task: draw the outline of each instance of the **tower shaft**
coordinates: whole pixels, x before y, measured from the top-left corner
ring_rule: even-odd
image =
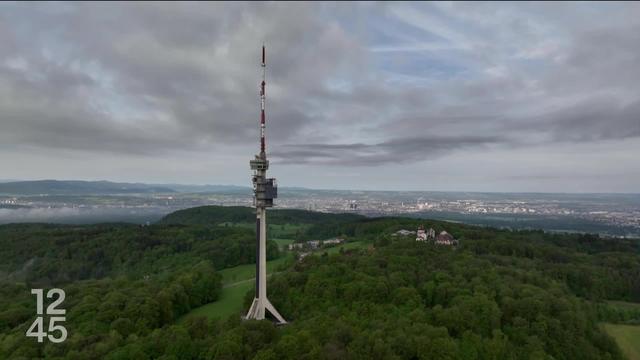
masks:
[[[265,58],[265,48],[263,45],[262,52],[262,61],[261,65],[263,71],[260,89],[261,119],[260,117],[260,153],[254,159],[250,161],[250,166],[254,173],[252,178],[254,193],[254,204],[256,208],[256,271],[255,296],[252,304],[245,318],[250,319],[263,320],[267,311],[272,314],[279,324],[285,324],[286,322],[267,298],[266,242],[267,236],[266,207],[273,207],[273,201],[277,196],[277,186],[274,178],[266,178],[266,173],[269,166],[266,154],[265,128],[266,124],[265,107],[265,88],[266,84],[265,79],[265,71],[266,67]]]

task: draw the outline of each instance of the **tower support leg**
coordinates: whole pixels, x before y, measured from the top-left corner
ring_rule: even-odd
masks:
[[[266,208],[257,208],[257,245],[258,246],[256,264],[257,262],[256,273],[256,295],[250,308],[244,319],[250,319],[261,320],[265,319],[265,312],[269,311],[279,324],[287,324],[284,319],[270,302],[267,297],[266,280]]]

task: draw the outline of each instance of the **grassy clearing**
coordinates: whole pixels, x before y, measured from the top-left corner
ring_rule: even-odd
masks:
[[[223,277],[223,288],[220,298],[216,301],[194,309],[177,320],[178,323],[182,323],[188,318],[196,316],[204,316],[210,318],[225,318],[234,314],[240,314],[243,309],[243,302],[245,294],[253,288],[255,284],[254,280],[255,276],[255,264],[247,264],[221,270],[219,272]],[[287,254],[289,255],[267,262],[267,268],[268,274],[272,274],[279,270],[280,267],[293,259],[293,254]]]
[[[196,316],[204,316],[210,318],[223,318],[235,314],[240,314],[243,309],[243,300],[246,293],[252,289],[254,285],[255,269],[255,264],[247,264],[221,270],[219,272],[223,277],[223,288],[221,296],[218,301],[204,305],[193,310],[178,319],[178,323],[184,322],[188,318]],[[365,248],[370,244],[361,242],[351,242],[338,246],[315,252],[315,254],[321,254],[325,252],[332,254],[338,254],[341,248],[346,250],[360,248]],[[290,253],[285,256],[278,259],[267,262],[267,271],[272,274],[280,269],[280,267],[293,259],[294,255]],[[281,239],[275,240],[280,244],[286,244],[293,240]]]
[[[294,224],[289,223],[285,224],[273,224],[269,225],[268,233],[271,238],[292,239],[296,237],[297,232],[302,232],[310,225],[300,224]]]
[[[640,360],[640,326],[633,325],[604,324],[604,328],[607,333],[614,338],[624,354],[630,360]]]
[[[230,286],[223,289],[221,296],[219,300],[194,309],[176,321],[182,323],[191,317],[200,316],[204,316],[208,318],[225,318],[231,315],[236,314],[240,315],[243,308],[244,295],[254,287],[254,282],[249,279]]]
[[[348,250],[351,249],[365,248],[370,244],[359,241],[355,241],[357,242],[353,242],[345,243],[343,244],[338,246],[332,247],[322,250],[317,251],[316,253],[318,254],[322,254],[325,252],[329,254],[336,254],[340,252],[340,249]]]
[[[255,264],[247,264],[221,270],[218,272],[223,276],[222,280],[223,286],[224,286],[244,280],[252,278],[255,276]]]
[[[223,277],[222,282],[224,286],[241,281],[254,278],[255,276],[255,264],[247,264],[221,270],[219,272]],[[279,266],[284,264],[293,257],[288,254],[287,255],[277,259],[267,262],[267,272],[269,273],[277,271]]]
[[[218,301],[207,304],[192,310],[177,320],[178,323],[184,322],[188,318],[196,316],[204,316],[210,318],[224,318],[231,315],[241,313],[245,294],[253,288],[255,275],[255,264],[247,264],[221,270],[219,272],[223,277],[222,279],[223,287],[221,295]],[[293,238],[297,231],[302,231],[305,225],[289,224],[282,225],[270,225],[268,230],[271,239],[275,241],[281,249],[285,250],[288,244],[293,242]],[[293,261],[294,255],[288,252],[286,255],[278,259],[267,262],[267,271],[271,274],[279,270],[280,267],[289,261]],[[248,223],[242,223],[227,222],[219,224],[219,226],[253,228],[256,224]]]
[[[626,310],[640,310],[640,303],[627,302],[621,301],[607,301],[607,303],[611,306],[620,308]]]
[[[280,250],[286,250],[288,249],[288,245],[294,242],[294,240],[292,239],[275,238],[271,239],[277,243]]]
[[[310,225],[306,224],[295,224],[288,223],[284,224],[268,224],[268,233],[270,238],[276,238],[291,239],[295,238],[297,232],[302,232]],[[227,227],[239,227],[251,229],[255,229],[255,222],[222,222],[218,224],[218,226]]]

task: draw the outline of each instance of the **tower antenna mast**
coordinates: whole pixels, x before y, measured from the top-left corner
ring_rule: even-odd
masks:
[[[260,155],[266,158],[265,147],[265,105],[266,95],[265,91],[266,81],[266,51],[263,43],[262,50],[262,60],[261,64],[262,70],[262,80],[260,88],[261,113],[260,129],[261,145],[261,150]]]
[[[250,167],[253,171],[252,179],[254,194],[254,203],[256,210],[256,271],[255,296],[252,304],[245,318],[248,319],[264,320],[266,311],[270,312],[279,324],[287,324],[284,319],[270,302],[267,297],[267,293],[266,282],[267,278],[266,263],[266,232],[267,228],[266,219],[266,208],[273,207],[273,201],[277,196],[277,186],[275,178],[266,178],[266,173],[269,166],[266,153],[265,128],[266,124],[265,107],[266,94],[265,90],[266,84],[266,52],[264,44],[262,47],[262,81],[260,85],[260,102],[261,108],[260,131],[260,153],[254,159],[250,161]]]

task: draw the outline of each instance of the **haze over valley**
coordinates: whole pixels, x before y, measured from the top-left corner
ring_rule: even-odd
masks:
[[[335,213],[350,212],[371,216],[385,216],[396,215],[427,218],[518,229],[543,229],[548,231],[589,232],[613,236],[638,236],[640,232],[640,194],[569,194],[547,193],[502,193],[326,190],[284,187],[280,189],[278,208],[302,209]],[[0,223],[26,222],[79,223],[114,222],[151,223],[176,210],[203,205],[252,206],[252,192],[250,187],[223,185],[196,185],[156,184],[73,181],[27,181],[0,183]]]

